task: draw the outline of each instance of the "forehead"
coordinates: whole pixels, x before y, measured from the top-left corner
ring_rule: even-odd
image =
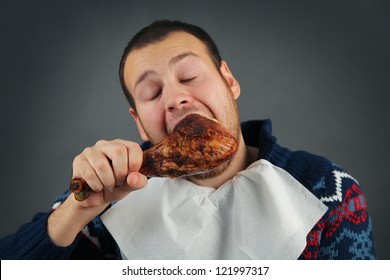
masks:
[[[202,58],[212,63],[210,56],[204,43],[194,36],[185,32],[175,32],[170,34],[162,40],[148,45],[139,49],[132,50],[126,59],[124,67],[124,75],[126,86],[132,89],[133,84],[139,74],[148,70],[154,70],[168,64],[171,59],[176,56],[186,52],[191,52]]]

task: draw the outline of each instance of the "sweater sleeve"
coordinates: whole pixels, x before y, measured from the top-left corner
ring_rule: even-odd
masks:
[[[376,256],[371,217],[369,216],[365,197],[358,183],[354,178],[344,171],[336,168],[333,172],[335,194],[331,196],[322,197],[323,202],[330,207],[324,219],[319,223],[322,228],[321,239],[319,249],[319,258],[324,259],[341,259],[345,260],[356,259],[376,259]]]
[[[31,222],[24,224],[14,233],[7,236],[0,240],[0,258],[3,259],[111,259],[118,258],[118,252],[116,244],[112,237],[104,226],[99,217],[97,217],[88,224],[77,236],[73,243],[66,247],[56,246],[50,239],[47,230],[47,224],[50,214],[57,209],[62,202],[68,197],[70,191],[66,191],[62,196],[58,197],[53,205],[52,210],[46,213],[39,213],[34,216]]]
[[[0,253],[1,259],[68,259],[78,242],[79,236],[76,239],[69,247],[63,247],[57,246],[53,243],[50,240],[47,233],[47,221],[51,212],[46,213],[38,213],[33,217],[32,221],[21,226],[16,232],[5,237],[0,242]]]
[[[356,259],[375,259],[376,257],[371,218],[368,213],[366,199],[357,181],[341,167],[322,157],[317,156],[304,152],[294,152],[289,163],[295,162],[293,166],[288,167],[289,171],[295,177],[322,202],[328,207],[328,210],[307,236],[307,245],[300,258],[303,259],[328,259],[326,260],[339,259],[347,260]]]

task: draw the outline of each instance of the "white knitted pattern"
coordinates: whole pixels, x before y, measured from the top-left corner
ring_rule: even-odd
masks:
[[[100,251],[101,248],[100,243],[98,238],[91,235],[89,229],[87,225],[82,231],[91,241]]]
[[[337,170],[333,170],[333,174],[335,179],[335,186],[336,186],[334,195],[323,197],[320,198],[321,203],[322,202],[332,202],[337,201],[341,202],[342,200],[342,180],[345,178],[350,179],[354,181],[358,184],[357,180],[352,177],[352,176],[345,172],[342,172]]]

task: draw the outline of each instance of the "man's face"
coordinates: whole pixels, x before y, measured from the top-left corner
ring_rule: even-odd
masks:
[[[129,109],[135,119],[142,138],[150,141],[154,144],[162,140],[169,135],[177,124],[187,115],[191,113],[196,113],[219,120],[238,140],[240,133],[240,126],[236,104],[236,100],[240,93],[240,88],[224,61],[220,69],[216,68],[203,43],[195,37],[185,32],[176,32],[171,34],[163,40],[139,49],[131,51],[126,60],[124,68],[124,78],[126,86],[132,94],[137,108],[137,113],[133,109]]]

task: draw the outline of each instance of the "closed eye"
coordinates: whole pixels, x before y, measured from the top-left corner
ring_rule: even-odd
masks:
[[[192,78],[181,79],[180,82],[183,83],[187,83],[192,81],[197,78],[195,77],[190,77]]]
[[[159,90],[155,92],[150,100],[154,100],[158,98],[162,93],[162,89],[159,89]]]

